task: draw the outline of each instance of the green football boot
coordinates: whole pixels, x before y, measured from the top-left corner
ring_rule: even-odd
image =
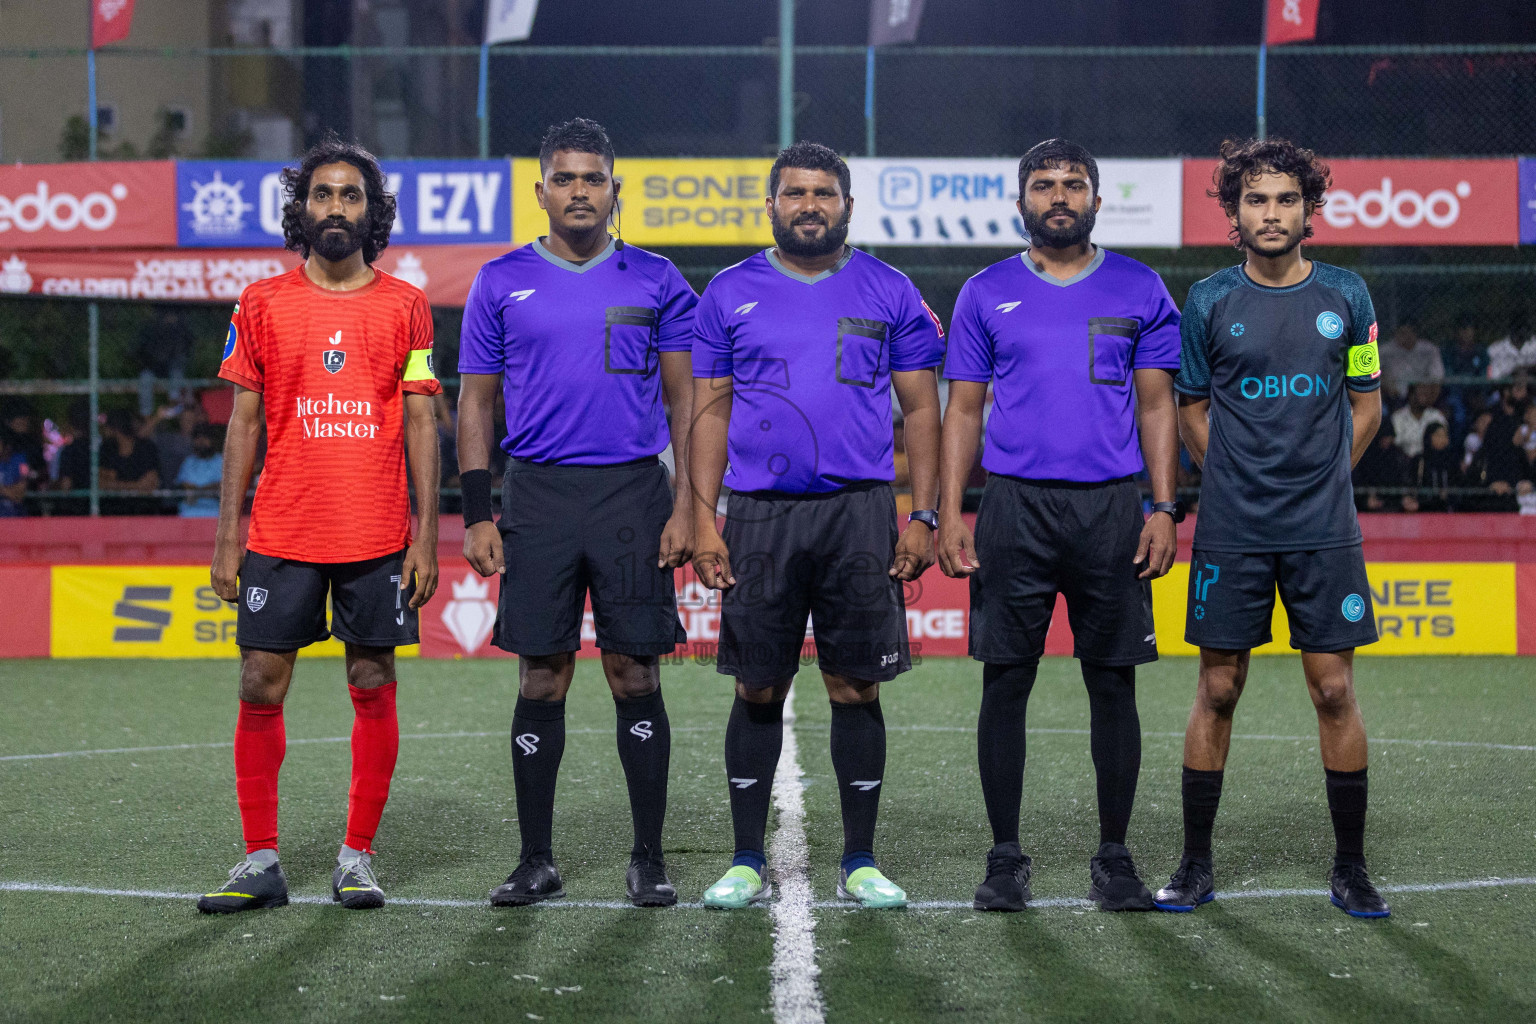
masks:
[[[722,878],[705,891],[702,903],[707,907],[726,909],[739,909],[767,899],[772,896],[772,886],[756,871],[744,865],[737,865],[730,868]]]
[[[876,867],[862,867],[849,874],[841,873],[836,895],[841,899],[857,901],[863,908],[874,909],[902,908],[908,904],[907,895],[903,890],[888,879]]]

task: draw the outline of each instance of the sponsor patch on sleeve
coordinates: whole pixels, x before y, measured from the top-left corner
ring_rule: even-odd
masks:
[[[1375,331],[1373,324],[1371,340],[1367,344],[1354,346],[1349,349],[1347,375],[1353,377],[1363,377],[1376,378],[1380,376],[1378,345],[1374,337]]]
[[[435,374],[432,359],[431,349],[412,349],[403,374],[403,381],[408,382],[435,380]]]

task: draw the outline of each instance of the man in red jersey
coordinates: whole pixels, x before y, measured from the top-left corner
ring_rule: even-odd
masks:
[[[277,851],[277,780],[286,745],[282,711],[298,649],[334,635],[345,641],[347,678],[355,713],[346,835],[333,876],[333,898],[347,908],[381,907],[385,899],[371,867],[372,842],[387,798],[398,747],[394,648],[418,642],[417,610],[433,595],[437,582],[438,447],[431,397],[442,392],[431,365],[432,320],[422,291],[371,266],[387,244],[396,208],[374,156],[332,136],[307,153],[300,167],[283,171],[285,241],[306,258],[299,268],[244,289],[227,336],[220,376],[234,383],[236,396],[226,441],[212,585],[221,598],[238,604],[237,641],[241,651],[240,706],[234,741],[236,788],[247,853],[223,887],[200,898],[199,910],[218,914],[287,904],[289,895]],[[255,497],[246,547],[240,543],[240,514],[265,421],[268,452]],[[419,502],[419,534],[411,542],[406,457]],[[329,630],[324,609],[328,593],[333,607]]]

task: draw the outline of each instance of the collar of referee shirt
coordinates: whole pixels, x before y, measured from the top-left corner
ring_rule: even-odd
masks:
[[[579,274],[587,272],[607,260],[615,251],[615,240],[611,235],[607,244],[599,253],[587,260],[579,263],[567,260],[552,253],[543,243],[541,239],[536,239],[531,243],[534,251],[544,259],[557,267]]]
[[[1100,246],[1095,245],[1095,256],[1084,269],[1073,276],[1064,280],[1056,278],[1038,265],[1030,258],[1028,249],[1020,253],[1020,260],[1043,282],[1064,288],[1081,281],[1093,274],[1104,262],[1105,250]]]
[[[773,268],[790,279],[807,284],[814,284],[831,277],[846,266],[856,251],[853,246],[845,246],[845,252],[833,266],[814,275],[801,274],[785,265],[778,256],[776,247],[771,247],[765,250],[766,259]]]

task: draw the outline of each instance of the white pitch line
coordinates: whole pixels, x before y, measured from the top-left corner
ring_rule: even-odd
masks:
[[[0,762],[48,759],[111,754],[124,754],[205,749],[230,749],[233,745],[232,741],[178,744],[154,746],[90,749],[42,753],[20,754],[0,756]],[[508,729],[494,731],[468,731],[441,733],[419,733],[403,734],[398,738],[405,740],[479,738],[508,736]],[[327,744],[351,742],[349,736],[332,737],[291,738],[287,740],[288,745]],[[566,735],[598,734],[607,735],[613,733],[613,729],[591,728],[566,729]],[[719,727],[672,727],[671,732],[717,732]]]
[[[154,890],[102,888],[19,881],[0,881],[0,892],[83,895],[183,901],[195,900],[200,894]],[[1518,877],[1462,880],[1446,882],[1381,885],[1378,890],[1384,893],[1433,893],[1536,886],[1536,877]],[[1270,899],[1327,896],[1328,890],[1319,888],[1267,889],[1218,890],[1217,897],[1221,900],[1248,898]],[[390,897],[388,906],[431,907],[463,909],[491,909],[487,900],[468,900]],[[533,905],[534,910],[548,908],[636,910],[629,902],[559,899]],[[1062,897],[1031,900],[1028,909],[1089,909],[1094,905],[1085,899]],[[911,911],[946,911],[975,909],[969,901],[912,901],[906,908]],[[845,901],[814,901],[806,905],[811,909],[859,912],[858,907]],[[332,905],[334,901],[327,897],[310,895],[290,895],[290,903],[310,905]],[[702,902],[677,903],[676,910],[704,910]]]
[[[810,884],[808,847],[804,824],[803,785],[795,730],[794,693],[792,688],[784,704],[782,749],[773,784],[773,800],[778,812],[777,826],[768,846],[778,895],[771,908],[774,931],[774,952],[771,970],[771,996],[775,1024],[824,1024],[825,1008],[819,985],[819,969],[815,956],[813,897]]]
[[[1531,752],[1536,750],[1536,745],[1504,744],[1479,741],[1462,741],[1369,737],[1368,744],[1389,744],[1419,746],[1454,747]],[[942,732],[975,733],[974,726],[905,725],[887,725],[887,731]],[[1317,742],[1316,735],[1233,734],[1232,739],[1239,740],[1293,742]],[[1059,735],[1090,735],[1090,730],[1071,728],[1029,728],[1025,731],[1030,734]],[[1184,732],[1159,731],[1147,731],[1142,733],[1143,738],[1169,738],[1183,740]]]

